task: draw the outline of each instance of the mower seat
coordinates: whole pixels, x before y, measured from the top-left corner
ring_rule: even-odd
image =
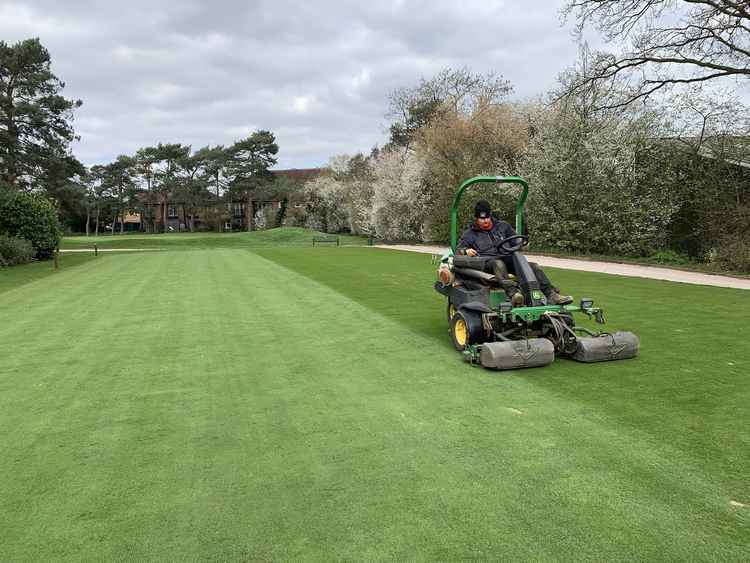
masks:
[[[453,264],[455,268],[468,269],[483,271],[488,258],[480,256],[454,255],[453,258]]]

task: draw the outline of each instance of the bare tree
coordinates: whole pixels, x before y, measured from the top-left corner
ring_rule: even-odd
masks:
[[[596,82],[626,75],[633,79],[633,88],[624,98],[608,102],[605,107],[625,105],[673,85],[698,83],[728,77],[744,80],[750,79],[750,4],[745,0],[569,0],[563,12],[566,17],[574,17],[580,34],[589,23],[595,25],[607,42],[625,45],[618,54],[600,54],[590,71],[573,86],[577,89],[584,88]]]
[[[446,111],[452,111],[456,113],[472,113],[479,105],[498,104],[513,91],[510,83],[501,76],[490,72],[486,75],[474,74],[467,66],[458,69],[446,68],[429,80],[422,78],[417,86],[408,88],[398,88],[389,94],[389,110],[386,117],[394,122],[390,127],[390,146],[395,147],[403,147],[407,153],[411,150],[416,132],[427,125],[434,119]]]

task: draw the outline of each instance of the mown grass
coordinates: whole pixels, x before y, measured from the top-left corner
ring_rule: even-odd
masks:
[[[338,237],[341,245],[363,245],[368,243],[366,237],[347,235],[331,235],[308,229],[293,227],[284,227],[259,231],[249,232],[215,233],[211,232],[199,233],[144,234],[140,233],[109,235],[95,237],[76,236],[64,237],[61,245],[61,249],[92,249],[94,244],[103,249],[133,249],[150,248],[169,249],[228,248],[251,248],[267,246],[312,246],[313,238],[323,238],[332,239]]]
[[[50,260],[30,263],[28,265],[0,268],[0,293],[8,291],[19,287],[25,284],[59,273],[54,270],[54,262]],[[60,268],[68,269],[85,263],[93,259],[94,255],[82,254],[60,254],[58,263]]]
[[[1,293],[0,358],[0,544],[7,560],[90,559],[278,559],[744,560],[750,531],[748,463],[750,459],[750,348],[742,331],[748,311],[747,292],[586,273],[549,271],[565,291],[592,297],[607,310],[611,327],[635,330],[643,340],[641,358],[620,363],[585,365],[562,360],[540,370],[494,373],[463,364],[448,340],[443,299],[431,289],[435,271],[429,256],[368,248],[274,248],[107,254]]]

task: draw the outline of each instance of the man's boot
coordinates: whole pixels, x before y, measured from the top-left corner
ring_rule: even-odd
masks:
[[[559,294],[557,288],[550,288],[545,294],[548,304],[553,305],[565,305],[569,304],[573,302],[573,296],[561,295]]]

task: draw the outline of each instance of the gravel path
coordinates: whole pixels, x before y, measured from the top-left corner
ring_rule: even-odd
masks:
[[[668,268],[586,260],[582,259],[572,259],[526,254],[527,258],[543,266],[626,276],[656,279],[693,284],[733,288],[750,290],[750,279],[734,278],[734,277],[678,270]],[[448,251],[448,247],[413,245],[376,245],[378,248],[382,248],[442,255]]]

